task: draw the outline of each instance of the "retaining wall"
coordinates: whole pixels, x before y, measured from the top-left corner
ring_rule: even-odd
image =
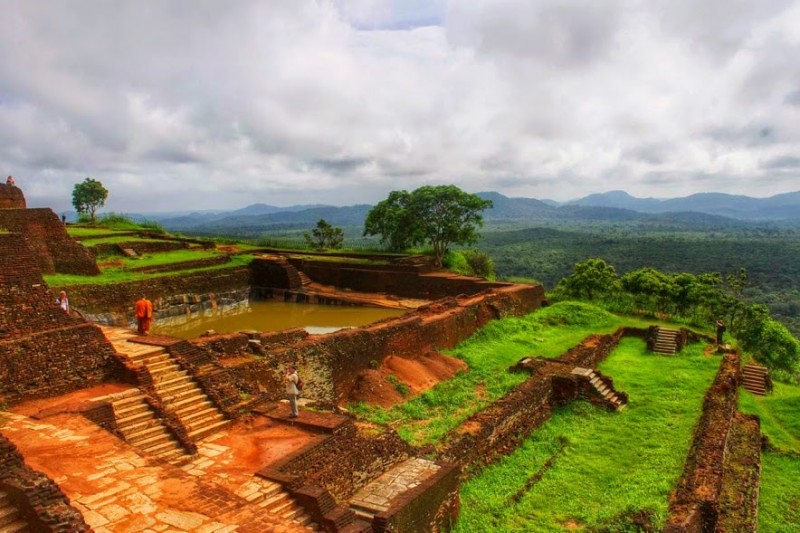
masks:
[[[738,393],[739,355],[734,353],[725,353],[715,378],[704,399],[702,414],[695,431],[685,464],[683,473],[673,494],[670,499],[669,514],[664,532],[715,531],[720,513],[720,497],[723,487],[725,455],[732,423],[738,404]]]
[[[15,507],[20,510],[22,516],[29,526],[29,531],[44,532],[88,532],[92,530],[85,522],[80,512],[71,507],[69,500],[56,483],[44,474],[33,470],[24,463],[23,457],[12,443],[0,433],[0,489],[7,493]]]

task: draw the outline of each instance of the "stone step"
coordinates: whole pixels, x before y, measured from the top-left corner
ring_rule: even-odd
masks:
[[[277,514],[286,520],[294,520],[305,513],[304,509],[296,504],[297,503],[292,502],[292,506],[291,506],[284,512]]]
[[[163,360],[152,364],[147,365],[151,373],[159,373],[170,370],[180,370],[181,366],[172,359],[168,357]]]
[[[127,405],[123,408],[118,410],[114,406],[114,414],[118,421],[132,416],[133,415],[145,412],[150,412],[151,410],[150,405],[143,400],[140,400],[139,403],[131,404]]]
[[[0,533],[24,533],[29,531],[27,522],[20,520],[2,526],[0,526]]]
[[[170,462],[183,457],[187,455],[185,451],[182,447],[178,446],[176,448],[167,450],[155,455],[159,458]]]
[[[161,456],[167,452],[177,449],[183,451],[182,447],[174,440],[170,440],[167,441],[147,449],[142,448],[143,450],[152,455]]]
[[[157,350],[149,351],[138,353],[133,353],[129,354],[129,359],[138,364],[150,365],[158,362],[170,359],[170,356],[162,348]]]
[[[216,408],[212,406],[201,410],[197,410],[193,412],[188,412],[183,415],[180,415],[180,420],[186,425],[192,424],[196,419],[203,418],[210,414],[216,414],[219,412]]]
[[[223,429],[228,426],[229,422],[228,420],[223,420],[218,422],[207,425],[198,429],[192,431],[188,433],[189,438],[194,441],[202,439],[204,437],[214,433]]]
[[[137,402],[144,402],[144,396],[140,391],[135,394],[122,398],[111,401],[111,403],[115,410],[116,411]]]
[[[169,392],[165,394],[158,394],[160,395],[165,406],[175,408],[175,405],[183,401],[198,397],[205,398],[206,397],[202,390],[196,387],[180,390],[176,392]]]
[[[284,499],[278,501],[265,507],[264,507],[266,511],[272,514],[280,515],[284,511],[294,506],[294,503],[288,495],[284,495]]]
[[[355,514],[359,518],[364,519],[371,522],[377,512],[363,507],[351,504],[349,507]]]
[[[187,381],[165,386],[161,384],[156,384],[156,389],[159,395],[163,398],[170,398],[175,396],[184,394],[187,391],[198,391],[202,392],[193,381]]]
[[[219,421],[225,420],[223,415],[214,409],[215,412],[211,413],[205,417],[199,418],[194,419],[191,423],[189,423],[182,419],[183,424],[189,432],[194,431],[213,424]]]
[[[173,441],[173,436],[162,427],[160,432],[155,435],[135,441],[130,443],[146,451],[163,443],[169,441]]]
[[[151,418],[143,419],[138,421],[134,420],[133,423],[121,424],[118,420],[117,424],[119,428],[124,434],[128,434],[137,432],[142,431],[148,428],[155,426],[161,425],[161,421],[154,416],[150,417]]]
[[[157,387],[167,387],[187,382],[192,382],[193,378],[184,371],[175,372],[175,376],[165,376],[160,379],[156,384]]]
[[[184,414],[190,412],[194,411],[200,408],[204,409],[212,406],[212,404],[205,394],[194,397],[183,399],[170,405],[171,410],[182,419]],[[201,405],[203,407],[197,407]]]
[[[151,410],[147,409],[149,410],[139,412],[123,417],[116,416],[117,424],[120,428],[138,424],[148,421],[155,420],[154,415]]]
[[[140,442],[152,437],[163,434],[165,431],[163,426],[156,421],[156,423],[144,429],[131,432],[124,432],[127,442],[132,443]]]
[[[18,509],[12,505],[10,501],[8,501],[0,505],[0,530],[2,530],[2,527],[17,521],[20,519],[20,514]]]
[[[260,502],[258,506],[269,510],[269,509],[278,505],[282,505],[282,503],[289,499],[289,495],[281,489],[279,492],[267,497],[264,501]]]

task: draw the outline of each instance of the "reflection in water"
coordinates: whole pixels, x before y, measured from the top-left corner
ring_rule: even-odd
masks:
[[[254,302],[224,310],[209,310],[204,315],[157,320],[152,332],[187,339],[198,337],[207,330],[214,330],[218,333],[230,333],[243,330],[277,331],[304,326],[311,334],[328,333],[342,328],[361,326],[386,318],[405,314],[405,310],[366,307],[344,306],[329,306],[323,305],[290,303],[274,301]]]

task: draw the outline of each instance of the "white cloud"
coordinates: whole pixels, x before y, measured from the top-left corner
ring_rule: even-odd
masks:
[[[0,173],[17,175],[31,204],[67,208],[72,185],[91,175],[110,189],[108,208],[120,211],[237,207],[258,201],[279,204],[322,202],[342,204],[377,201],[393,189],[453,181],[469,191],[496,190],[509,194],[564,199],[620,187],[640,196],[669,196],[706,190],[763,195],[798,189],[798,168],[786,164],[800,149],[800,2],[787,0],[749,1],[540,0],[409,1],[393,0],[276,0],[266,3],[194,1],[162,3],[51,2],[0,0],[0,15],[7,22],[0,36]]]

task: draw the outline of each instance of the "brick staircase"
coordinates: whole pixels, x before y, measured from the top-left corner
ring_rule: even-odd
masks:
[[[229,423],[199,387],[192,376],[180,368],[176,361],[162,348],[156,347],[150,347],[153,349],[129,355],[132,361],[147,367],[153,379],[156,391],[166,409],[173,412],[185,427],[190,438],[195,441],[212,434],[225,428]]]
[[[129,393],[123,393],[111,401],[118,427],[128,443],[152,455],[171,462],[175,462],[186,456],[186,452],[163,423],[156,416],[141,391],[135,389]]]
[[[261,508],[267,513],[292,522],[297,525],[316,531],[315,525],[310,517],[301,506],[296,503],[280,484],[259,477],[255,477],[236,493],[248,502]]]
[[[28,524],[22,517],[18,509],[14,506],[5,492],[0,491],[0,533],[21,533],[30,531]]]
[[[676,339],[679,332],[676,330],[660,327],[657,329],[657,335],[653,349],[653,352],[661,354],[672,355],[676,354],[677,350],[677,344]]]
[[[313,282],[306,274],[299,270],[297,270],[298,276],[300,280],[302,288],[303,287],[307,287],[313,283]]]
[[[748,364],[743,367],[741,385],[750,392],[756,395],[762,396],[766,395],[767,389],[767,378],[768,372],[765,367],[753,364]]]
[[[597,372],[588,368],[576,367],[570,372],[573,374],[584,376],[588,379],[593,388],[602,396],[605,401],[614,406],[617,411],[623,411],[626,407],[626,401],[611,387],[599,376]]]

